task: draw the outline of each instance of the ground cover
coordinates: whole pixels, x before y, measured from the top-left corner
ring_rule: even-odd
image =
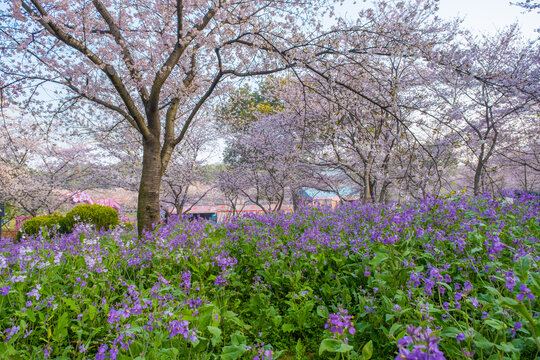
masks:
[[[86,226],[78,226],[72,234],[26,239],[16,244],[6,239],[0,245],[0,358],[119,359],[278,359],[331,358],[364,359],[534,359],[540,354],[539,273],[540,199],[527,195],[502,198],[480,198],[428,199],[409,205],[372,205],[348,204],[335,209],[305,209],[290,216],[279,214],[239,219],[220,227],[203,222],[172,221],[139,239],[133,232],[121,229],[99,233]]]

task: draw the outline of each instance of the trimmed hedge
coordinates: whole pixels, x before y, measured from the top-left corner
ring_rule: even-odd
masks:
[[[17,242],[22,236],[24,234],[31,236],[38,234],[42,229],[55,232],[61,227],[61,223],[63,216],[56,214],[49,215],[43,215],[28,219],[24,222],[21,229],[17,234],[16,238]]]
[[[96,204],[91,205],[81,205],[77,206],[67,213],[61,223],[61,231],[67,233],[71,232],[76,223],[82,222],[94,225],[99,230],[103,229],[107,230],[119,225],[118,214],[112,207]]]
[[[96,204],[92,205],[80,205],[75,207],[64,216],[57,214],[39,216],[26,220],[17,235],[16,240],[19,241],[23,234],[31,236],[39,233],[41,229],[48,229],[49,233],[55,229],[54,232],[65,233],[70,233],[76,224],[81,222],[93,225],[99,230],[103,229],[107,230],[119,225],[118,214],[115,209],[108,206]]]

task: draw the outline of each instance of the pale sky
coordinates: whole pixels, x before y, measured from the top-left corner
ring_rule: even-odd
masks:
[[[476,33],[492,33],[497,29],[510,25],[515,22],[518,22],[525,38],[532,40],[537,39],[540,35],[533,30],[540,28],[540,15],[537,11],[527,12],[522,8],[518,6],[511,5],[511,2],[519,2],[523,0],[439,0],[439,16],[444,19],[449,20],[457,17],[464,18],[464,27]],[[352,19],[359,9],[370,7],[373,1],[367,0],[344,0],[344,4],[337,13],[348,18]]]
[[[537,11],[527,12],[522,8],[510,4],[511,0],[440,0],[439,12],[441,17],[449,19],[457,16],[465,19],[464,26],[474,32],[487,33],[492,33],[497,29],[511,24],[517,22],[526,38],[535,39],[539,37],[539,33],[534,32],[534,30],[540,28],[540,15]],[[511,2],[519,2],[519,0],[514,0]]]

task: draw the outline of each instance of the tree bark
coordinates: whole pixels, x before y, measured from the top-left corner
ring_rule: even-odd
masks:
[[[293,212],[297,212],[299,210],[301,199],[301,188],[294,188],[293,187],[292,192],[293,211]]]
[[[142,235],[143,229],[150,230],[160,219],[160,189],[162,177],[162,169],[160,153],[161,148],[159,140],[153,139],[148,140],[146,138],[143,142],[143,157],[142,172],[138,197],[137,222],[138,235]]]
[[[474,190],[474,194],[475,196],[479,195],[480,191],[480,184],[483,167],[484,164],[483,163],[482,159],[479,159],[475,172],[473,188]]]

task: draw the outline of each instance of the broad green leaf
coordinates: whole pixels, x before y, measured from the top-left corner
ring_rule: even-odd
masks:
[[[95,306],[91,305],[90,305],[88,309],[88,316],[92,322],[97,314],[97,308]]]
[[[323,355],[321,354],[326,351],[333,353],[345,353],[350,351],[354,348],[352,346],[348,345],[337,339],[327,338],[322,341],[319,348],[319,355]]]
[[[207,328],[209,332],[213,335],[211,339],[212,345],[215,346],[219,343],[220,343],[222,338],[221,336],[222,332],[219,328],[211,326],[208,326]]]
[[[394,333],[399,330],[402,326],[402,325],[398,323],[394,323],[391,327],[389,331],[389,335],[394,336]]]
[[[513,344],[509,343],[501,343],[495,346],[500,350],[504,351],[506,353],[510,354],[514,353],[519,352],[519,349],[514,346]]]
[[[477,333],[474,337],[474,339],[473,341],[475,345],[482,349],[486,350],[490,350],[496,344],[494,344],[481,335],[482,334]]]
[[[370,360],[373,354],[373,344],[371,340],[367,343],[366,343],[362,349],[362,360]]]
[[[484,323],[495,329],[500,331],[505,329],[506,327],[506,325],[502,322],[498,320],[494,319],[488,319],[484,321]]]
[[[231,335],[231,343],[235,346],[246,345],[246,337],[242,334],[237,331]]]
[[[168,348],[164,349],[160,349],[158,352],[160,359],[176,359],[179,353],[179,350],[176,348]]]
[[[55,327],[53,335],[53,338],[58,341],[67,336],[68,330],[67,332],[67,328],[69,321],[68,313],[64,312],[60,317]]]
[[[286,323],[282,325],[282,330],[286,332],[290,332],[295,330],[296,326],[294,324]]]
[[[35,322],[36,320],[34,313],[32,309],[27,309],[25,312],[26,315],[31,322]]]
[[[225,346],[222,350],[221,359],[224,360],[234,360],[238,359],[247,351],[245,345],[237,346],[234,345],[230,346]]]
[[[327,319],[329,315],[329,312],[327,307],[323,305],[319,305],[317,308],[317,314],[321,317]]]

